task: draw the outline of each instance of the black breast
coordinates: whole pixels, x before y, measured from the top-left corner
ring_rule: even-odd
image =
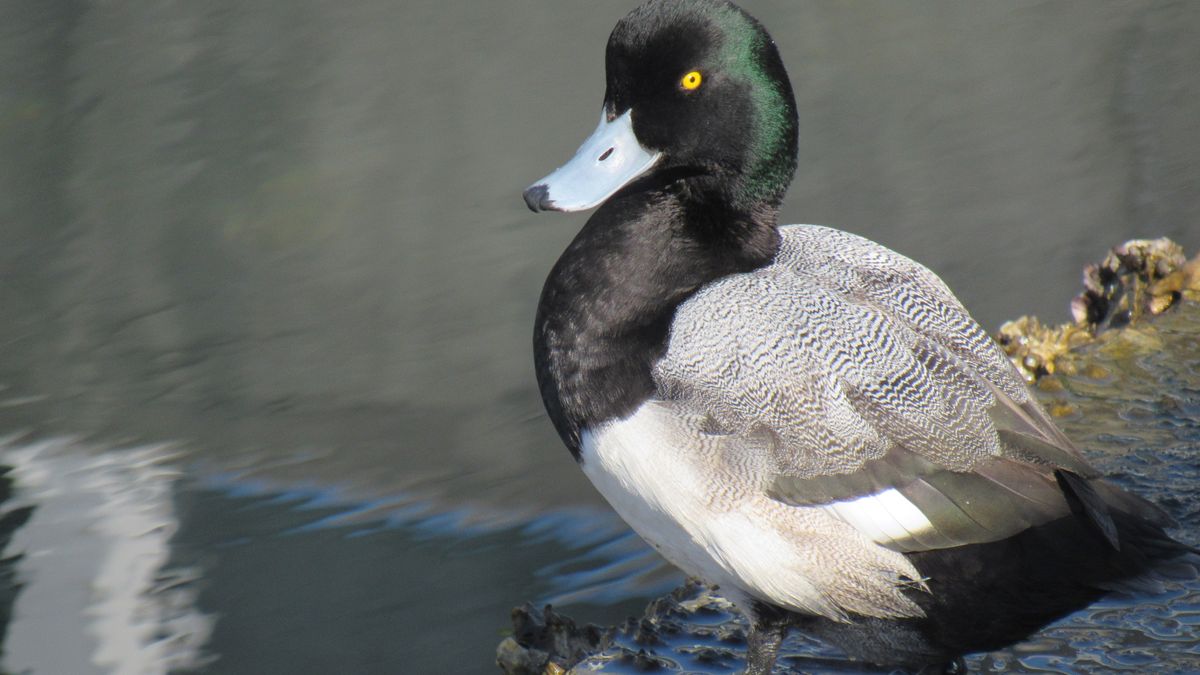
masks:
[[[549,416],[572,454],[579,460],[581,430],[629,414],[655,392],[650,368],[665,350],[675,309],[706,283],[732,273],[748,271],[770,262],[779,247],[773,212],[758,219],[716,208],[685,207],[674,196],[664,192],[641,192],[631,196],[610,198],[591,218],[556,263],[543,289],[535,322],[534,353],[538,384]]]

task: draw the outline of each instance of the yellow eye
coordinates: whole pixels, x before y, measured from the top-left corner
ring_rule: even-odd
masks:
[[[702,74],[698,71],[690,71],[681,78],[680,84],[683,89],[689,91],[697,89],[702,84]]]

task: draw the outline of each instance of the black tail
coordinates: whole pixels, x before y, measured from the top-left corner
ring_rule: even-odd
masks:
[[[1072,509],[1071,515],[1030,529],[1002,541],[908,554],[910,559],[928,581],[930,593],[912,595],[927,613],[919,622],[928,638],[952,655],[999,648],[1022,639],[1056,619],[1085,607],[1110,591],[1145,592],[1160,589],[1162,580],[1194,578],[1200,574],[1199,551],[1172,539],[1164,529],[1174,523],[1166,513],[1149,502],[1103,481],[1089,481],[1063,470],[1055,473]]]

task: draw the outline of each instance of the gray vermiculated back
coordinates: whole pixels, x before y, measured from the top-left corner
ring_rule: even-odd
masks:
[[[899,446],[951,470],[966,471],[988,457],[1002,454],[1002,444],[989,412],[997,402],[993,387],[1020,405],[1032,400],[1025,385],[1007,359],[936,275],[914,261],[861,237],[825,227],[802,225],[781,228],[782,244],[775,263],[752,273],[730,276],[705,288],[677,310],[667,353],[654,368],[661,395],[687,409],[704,412],[717,427],[732,434],[770,431],[778,441],[770,473],[809,477],[849,472]],[[1037,426],[1051,425],[1038,411]]]

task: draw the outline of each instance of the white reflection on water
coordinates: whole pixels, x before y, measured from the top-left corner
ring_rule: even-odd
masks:
[[[168,569],[169,541],[179,526],[172,502],[173,486],[179,475],[172,465],[178,454],[168,445],[149,445],[101,452],[71,439],[61,438],[19,446],[0,441],[0,460],[13,467],[17,502],[37,505],[30,520],[17,531],[5,556],[23,555],[17,563],[17,576],[23,587],[18,594],[4,650],[4,668],[15,672],[153,674],[200,665],[204,659],[202,648],[212,630],[213,619],[195,610],[189,571]]]

